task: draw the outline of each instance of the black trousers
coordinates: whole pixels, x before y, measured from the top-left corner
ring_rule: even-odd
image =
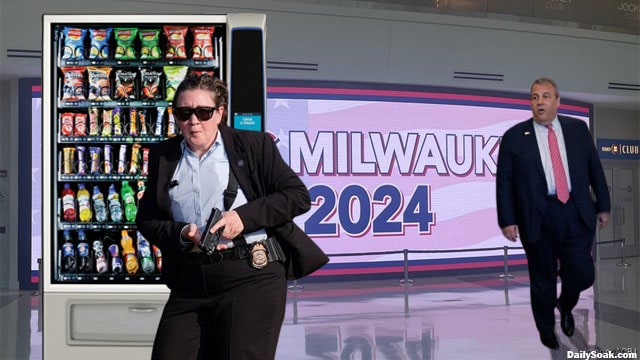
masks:
[[[595,274],[594,265],[591,252],[594,233],[583,221],[572,198],[565,204],[550,196],[542,225],[541,238],[535,243],[522,243],[527,257],[530,282],[531,305],[536,325],[539,331],[544,332],[550,331],[554,328],[555,322],[554,310],[556,306],[563,312],[570,311],[574,308],[579,299],[580,292],[593,285]],[[557,278],[559,274],[561,281],[561,295],[557,298]]]
[[[209,265],[201,265],[202,287],[191,292],[172,291],[163,312],[153,345],[152,360],[189,359],[193,360],[216,359],[225,360],[274,359],[280,331],[285,313],[287,284],[284,265],[278,261],[269,263],[265,268],[258,270],[250,267],[247,259],[226,261]]]

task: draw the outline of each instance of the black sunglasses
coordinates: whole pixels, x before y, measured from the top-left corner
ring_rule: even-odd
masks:
[[[196,117],[201,121],[207,121],[212,118],[214,111],[219,107],[198,107],[194,108],[186,107],[176,107],[173,109],[173,113],[176,119],[180,121],[186,121],[190,119],[191,115],[195,113]]]

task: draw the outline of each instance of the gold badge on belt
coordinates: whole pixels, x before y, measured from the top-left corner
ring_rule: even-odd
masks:
[[[267,249],[264,243],[260,242],[257,242],[252,245],[250,252],[250,256],[251,266],[257,269],[261,269],[265,267],[268,263],[268,258]]]

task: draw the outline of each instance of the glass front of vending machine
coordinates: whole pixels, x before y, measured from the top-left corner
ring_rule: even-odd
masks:
[[[147,359],[168,291],[162,280],[162,252],[136,230],[135,219],[139,200],[144,193],[148,170],[148,153],[153,144],[181,134],[172,114],[172,100],[177,86],[188,72],[205,72],[229,82],[231,94],[241,92],[245,86],[263,99],[243,99],[235,102],[241,107],[235,110],[231,96],[229,114],[252,114],[260,125],[264,123],[264,40],[265,18],[264,14],[228,14],[224,15],[43,15],[42,147],[43,151],[43,263],[43,358]],[[240,54],[260,54],[261,79],[234,79],[231,70],[235,66],[231,59],[234,52]],[[249,41],[232,43],[237,31],[261,34],[259,43]],[[262,90],[256,92],[255,84],[262,84]]]

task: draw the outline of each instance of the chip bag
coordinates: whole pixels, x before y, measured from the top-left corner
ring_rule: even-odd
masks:
[[[138,34],[140,41],[141,45],[140,52],[140,59],[152,60],[156,60],[161,58],[162,54],[159,44],[159,36],[160,30],[154,29],[150,30],[139,30]]]
[[[152,69],[144,68],[140,69],[141,79],[141,83],[140,100],[159,100],[162,98],[162,94],[160,86],[161,84],[161,78],[162,72]]]
[[[185,77],[189,69],[188,66],[165,66],[164,71],[166,79],[166,101],[173,101],[175,93],[179,84],[180,84]]]
[[[106,28],[104,29],[89,29],[90,39],[90,45],[89,58],[95,60],[105,60],[109,58],[109,40],[112,29],[110,28]]]
[[[212,38],[215,28],[216,27],[210,26],[199,26],[197,27],[192,27],[191,30],[193,36],[192,55],[192,59],[197,60],[207,60],[214,59],[213,48],[213,42]]]
[[[63,73],[63,77],[62,100],[73,101],[86,100],[84,87],[85,85],[85,79],[84,75],[85,71],[85,67],[64,67],[60,69]]]
[[[203,76],[205,75],[216,78],[215,71],[212,69],[190,69],[189,72],[198,76]]]
[[[119,100],[126,100],[124,99],[134,100],[136,97],[136,79],[137,73],[134,71],[123,69],[118,69],[115,73],[115,84],[114,99]]]
[[[136,50],[134,46],[134,43],[138,30],[137,28],[115,28],[114,33],[116,41],[115,59],[120,60],[133,60],[137,58]]]
[[[88,100],[108,101],[111,100],[110,94],[111,92],[111,84],[109,76],[112,69],[111,67],[87,67],[88,78],[89,82],[89,89]]]
[[[64,45],[62,53],[62,59],[67,60],[81,60],[85,59],[84,50],[84,38],[86,33],[86,29],[67,27],[63,28],[64,41]]]
[[[165,59],[169,60],[178,59],[187,59],[185,40],[188,28],[184,26],[164,26],[164,32],[167,39]]]

